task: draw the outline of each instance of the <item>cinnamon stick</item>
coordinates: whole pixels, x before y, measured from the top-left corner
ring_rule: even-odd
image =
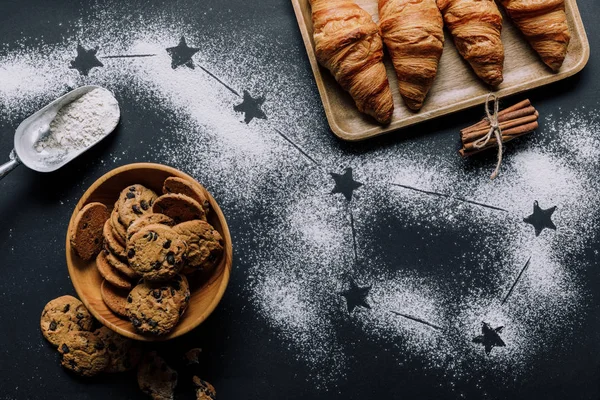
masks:
[[[499,112],[498,115],[499,120],[503,116],[509,113],[531,106],[531,103],[529,99],[526,99]],[[489,122],[486,117],[476,124],[470,127],[464,129],[460,132],[470,130],[473,128],[479,128],[487,124],[489,127]]]
[[[524,125],[522,125],[507,129],[502,132],[502,142],[504,143],[534,130],[539,127],[538,121],[534,121]],[[491,137],[489,141],[484,148],[479,149],[475,146],[475,142],[465,143],[463,147],[459,152],[464,157],[471,155],[483,150],[497,146],[497,141],[495,137]]]
[[[500,129],[505,133],[505,130],[527,124],[531,122],[537,121],[539,115],[536,110],[534,114],[523,117],[505,121],[499,124]],[[483,127],[483,128],[469,133],[465,133],[462,137],[462,140],[464,144],[472,142],[477,140],[485,136],[489,132],[489,127]]]
[[[502,114],[502,112],[498,113],[498,122],[501,123],[509,120],[513,120],[519,118],[535,114],[536,110],[533,106],[527,106],[527,107],[516,110],[511,111],[507,113]],[[471,127],[465,129],[461,131],[461,135],[467,134],[486,127],[489,128],[490,126],[489,121],[486,120],[482,125],[477,124]]]

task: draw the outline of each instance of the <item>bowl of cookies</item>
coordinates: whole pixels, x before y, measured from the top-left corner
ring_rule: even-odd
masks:
[[[201,324],[213,311],[221,299],[228,284],[232,262],[231,238],[224,215],[214,199],[203,186],[188,175],[174,168],[158,164],[138,163],[120,167],[109,172],[92,184],[79,201],[71,217],[67,233],[66,252],[68,270],[75,289],[81,300],[94,317],[107,327],[123,336],[142,341],[168,340],[183,335]]]

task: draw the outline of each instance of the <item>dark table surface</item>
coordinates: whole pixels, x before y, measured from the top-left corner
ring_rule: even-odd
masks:
[[[251,2],[235,0],[107,2],[4,0],[0,17],[0,154],[8,160],[14,131],[21,120],[57,96],[83,84],[98,84],[113,90],[121,104],[122,120],[114,135],[60,171],[43,175],[21,167],[0,182],[0,399],[143,399],[132,374],[103,376],[86,381],[61,369],[57,354],[43,338],[38,327],[41,310],[49,299],[75,293],[66,270],[64,248],[67,223],[77,200],[93,181],[116,166],[143,161],[169,164],[193,175],[211,191],[226,214],[233,237],[234,265],[230,285],[219,307],[202,326],[180,339],[155,346],[181,374],[176,398],[193,398],[191,376],[195,374],[214,383],[220,399],[600,399],[600,273],[598,269],[600,117],[598,112],[600,7],[595,0],[578,1],[592,49],[589,65],[577,76],[527,94],[541,114],[539,131],[508,146],[501,176],[492,183],[487,179],[494,165],[494,153],[464,162],[457,154],[459,129],[482,117],[480,109],[466,111],[365,143],[345,144],[330,134],[289,0]],[[86,72],[78,62],[70,69],[78,43],[102,64]],[[182,36],[196,52],[174,64],[165,49],[177,46]],[[192,347],[203,347],[200,365],[187,367],[180,354]],[[484,344],[495,338],[506,344],[486,353]],[[483,321],[494,330],[481,338]],[[535,200],[546,214],[536,212],[530,220]]]

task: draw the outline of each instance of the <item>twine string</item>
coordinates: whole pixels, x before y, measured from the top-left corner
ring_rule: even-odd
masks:
[[[487,134],[483,137],[474,142],[474,147],[478,149],[484,148],[489,142],[493,135],[495,136],[498,148],[497,163],[494,172],[491,174],[490,179],[494,179],[498,176],[502,160],[503,147],[502,140],[502,132],[498,121],[499,103],[499,99],[494,93],[490,93],[486,100],[485,106],[486,116],[490,124],[490,128]],[[490,103],[494,102],[493,112],[490,111]]]

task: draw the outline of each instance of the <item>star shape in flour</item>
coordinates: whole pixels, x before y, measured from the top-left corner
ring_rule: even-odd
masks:
[[[505,347],[505,343],[500,336],[500,334],[505,327],[501,326],[496,328],[492,328],[490,324],[483,322],[482,325],[482,334],[472,339],[474,343],[483,344],[485,349],[486,354],[490,354],[493,347]]]
[[[348,312],[350,315],[356,307],[363,307],[367,309],[371,308],[367,301],[367,297],[371,288],[370,286],[364,287],[359,287],[354,280],[350,280],[350,288],[340,293],[346,299]]]
[[[97,67],[104,67],[103,63],[99,61],[96,55],[99,48],[98,45],[94,48],[88,50],[84,48],[81,44],[77,44],[77,55],[75,60],[71,61],[69,68],[72,69],[77,69],[82,75],[87,76],[92,68]]]
[[[333,194],[338,193],[342,193],[349,202],[352,199],[353,191],[357,189],[363,185],[363,184],[354,180],[352,174],[352,168],[349,167],[345,169],[344,174],[330,173],[335,182],[335,186],[331,193]]]
[[[167,53],[171,56],[172,62],[171,67],[175,69],[180,66],[184,65],[192,69],[196,68],[195,67],[192,57],[201,49],[197,48],[189,47],[186,42],[185,38],[182,36],[178,45],[174,47],[166,48]]]
[[[243,95],[243,99],[242,103],[234,106],[234,111],[241,112],[245,113],[244,120],[247,125],[254,118],[263,119],[267,119],[266,115],[261,108],[261,107],[265,100],[264,96],[253,98],[248,91],[244,90]]]
[[[546,228],[556,230],[556,227],[551,219],[552,214],[554,213],[557,207],[555,206],[545,210],[540,208],[537,199],[534,203],[533,213],[522,221],[532,225],[535,229],[535,235],[539,236],[545,227]]]

